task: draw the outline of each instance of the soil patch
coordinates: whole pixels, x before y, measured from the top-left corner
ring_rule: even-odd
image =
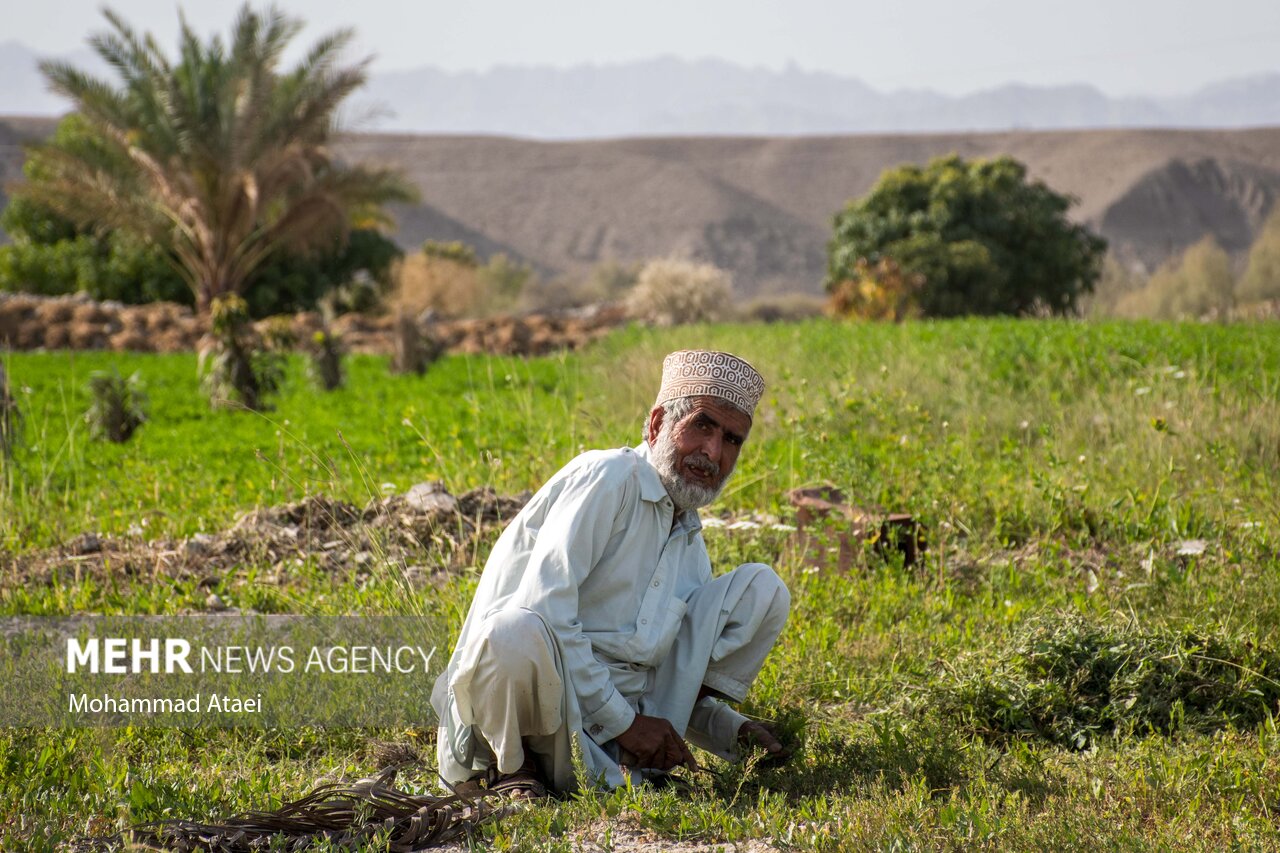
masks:
[[[439,483],[421,483],[405,493],[371,501],[363,508],[319,494],[288,504],[245,512],[228,530],[181,539],[144,540],[139,536],[112,537],[87,532],[58,547],[6,558],[0,555],[0,569],[24,582],[114,577],[196,579],[214,586],[228,569],[247,564],[272,567],[266,582],[282,582],[292,569],[307,560],[333,573],[372,571],[377,565],[400,565],[409,583],[426,584],[434,576],[451,570],[472,551],[469,546],[480,536],[512,519],[529,499],[528,493],[504,497],[485,487],[454,497]]]

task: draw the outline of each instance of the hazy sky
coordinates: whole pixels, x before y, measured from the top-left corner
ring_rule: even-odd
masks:
[[[1280,0],[1074,0],[1065,3],[1036,0],[701,0],[561,0],[541,3],[517,0],[285,0],[278,5],[309,23],[299,43],[306,44],[338,26],[356,27],[360,54],[376,54],[375,72],[431,65],[451,70],[479,70],[498,64],[568,65],[615,62],[671,55],[692,59],[715,57],[745,65],[781,68],[788,64],[857,77],[877,88],[929,88],[955,95],[1014,81],[1034,84],[1091,83],[1109,94],[1178,94],[1230,77],[1280,70]],[[103,27],[98,0],[6,0],[0,39],[15,39],[44,54],[65,53],[82,46],[88,33]],[[173,44],[179,5],[171,0],[113,0],[110,4],[136,26],[154,32],[166,44]],[[203,33],[225,32],[240,2],[195,0],[185,4],[189,20]]]

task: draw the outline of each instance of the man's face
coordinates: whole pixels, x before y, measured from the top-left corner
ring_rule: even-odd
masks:
[[[702,397],[696,401],[692,412],[675,424],[663,423],[664,414],[660,408],[655,408],[650,417],[649,436],[656,468],[674,502],[682,509],[695,509],[714,501],[735,466],[738,456],[751,428],[751,418],[713,397]]]

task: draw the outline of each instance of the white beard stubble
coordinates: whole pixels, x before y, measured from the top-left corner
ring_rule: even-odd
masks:
[[[733,466],[722,472],[719,483],[714,486],[701,486],[687,481],[681,472],[682,464],[691,459],[695,465],[701,463],[706,470],[715,471],[718,467],[704,454],[698,452],[682,459],[678,458],[678,451],[672,438],[672,428],[663,427],[651,449],[653,464],[668,494],[679,511],[693,510],[708,505],[716,499],[733,470]]]

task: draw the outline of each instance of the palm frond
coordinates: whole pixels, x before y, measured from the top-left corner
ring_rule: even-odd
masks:
[[[253,853],[267,849],[301,850],[324,841],[344,849],[381,839],[391,853],[406,853],[442,846],[472,833],[481,823],[503,817],[508,810],[495,804],[491,796],[473,797],[454,794],[439,796],[411,794],[393,787],[394,767],[376,776],[350,785],[325,785],[272,811],[249,811],[224,820],[207,823],[183,820],[164,821],[108,837],[82,839],[72,848],[80,853],[123,849],[127,843],[153,844],[172,852],[217,851],[224,853]]]

